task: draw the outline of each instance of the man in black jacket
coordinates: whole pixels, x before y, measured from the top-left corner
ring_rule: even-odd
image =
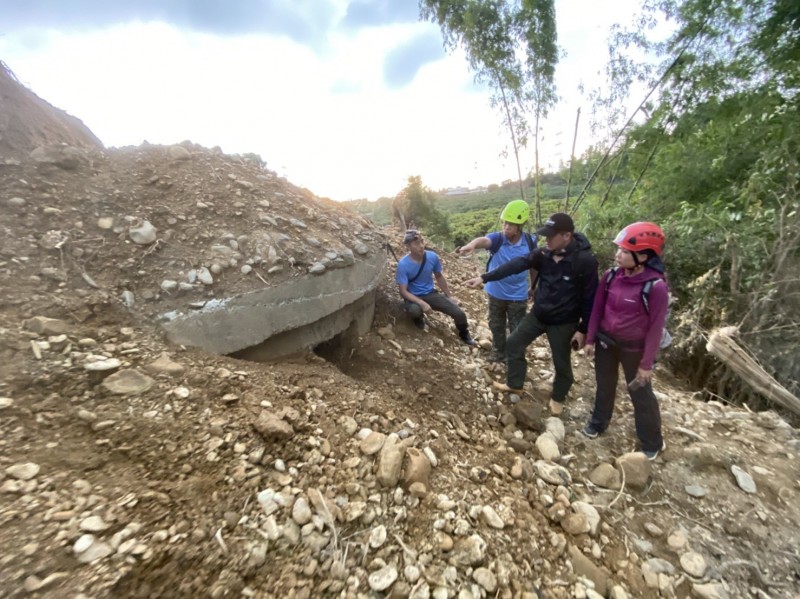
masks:
[[[536,271],[534,306],[507,340],[507,383],[494,382],[494,387],[500,391],[522,393],[527,367],[525,352],[528,345],[543,334],[547,334],[556,373],[549,408],[553,415],[561,414],[566,396],[574,381],[571,364],[571,349],[579,349],[583,347],[598,280],[596,259],[592,253],[589,241],[580,233],[575,232],[573,220],[566,213],[555,213],[536,234],[547,239],[546,246],[534,249],[527,257],[514,259],[491,271],[466,282],[468,287],[477,287],[485,282],[497,280],[530,269]]]

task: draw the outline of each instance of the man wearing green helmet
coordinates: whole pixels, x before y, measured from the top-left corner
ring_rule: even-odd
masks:
[[[513,332],[526,313],[529,288],[527,273],[521,272],[496,281],[486,283],[485,288],[488,298],[488,314],[489,326],[492,332],[492,349],[488,358],[489,362],[506,363],[506,331]],[[536,237],[524,231],[523,227],[530,217],[530,206],[524,200],[514,200],[506,205],[501,213],[502,231],[494,232],[477,238],[456,250],[462,256],[470,255],[475,249],[487,249],[490,255],[486,270],[494,269],[516,258],[528,256],[536,246]]]
[[[522,320],[507,342],[507,372],[506,383],[494,382],[493,387],[499,391],[521,394],[527,371],[526,349],[538,336],[547,335],[555,372],[549,408],[552,415],[557,416],[562,413],[566,397],[574,381],[571,362],[571,349],[577,350],[583,347],[598,281],[596,259],[591,251],[591,244],[583,234],[576,232],[572,218],[563,212],[552,215],[536,233],[547,240],[545,246],[534,250],[529,256],[515,259],[500,267],[465,282],[466,287],[475,288],[482,284],[532,269],[536,272],[536,288],[533,308]]]

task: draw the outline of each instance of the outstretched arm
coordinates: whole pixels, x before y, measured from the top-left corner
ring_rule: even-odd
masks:
[[[465,245],[457,249],[456,251],[459,255],[466,256],[470,255],[475,249],[487,249],[491,247],[491,241],[488,237],[485,236],[474,239]]]
[[[514,274],[520,273],[531,268],[532,266],[531,256],[515,258],[509,261],[495,269],[481,275],[482,282],[487,282],[500,280]]]

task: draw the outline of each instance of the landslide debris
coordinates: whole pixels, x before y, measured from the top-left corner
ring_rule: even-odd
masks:
[[[373,329],[361,338],[341,336],[309,353],[273,363],[249,362],[166,344],[153,319],[170,308],[304,277],[332,246],[340,253],[357,239],[378,252],[383,234],[350,212],[288,183],[251,160],[190,144],[111,149],[81,142],[80,126],[63,139],[21,115],[35,141],[9,136],[17,153],[0,161],[0,282],[0,563],[0,586],[8,597],[462,597],[789,597],[800,593],[798,433],[774,412],[752,413],[717,402],[703,403],[665,371],[656,380],[668,449],[652,464],[637,453],[630,406],[620,393],[618,412],[608,433],[591,442],[579,433],[591,409],[592,370],[581,354],[574,355],[577,383],[560,419],[545,411],[553,371],[545,341],[530,347],[527,392],[517,403],[490,390],[504,369],[487,363],[484,294],[458,285],[482,267],[479,260],[464,260],[440,251],[446,272],[482,347],[461,345],[448,318],[434,315],[426,332],[409,325],[400,312],[391,267],[383,274]],[[287,238],[260,256],[266,261],[246,265],[255,222]],[[218,263],[210,283],[202,283],[200,268]],[[5,101],[0,106],[0,124],[13,122]],[[385,233],[399,253],[399,231]],[[201,283],[187,280],[192,269]]]

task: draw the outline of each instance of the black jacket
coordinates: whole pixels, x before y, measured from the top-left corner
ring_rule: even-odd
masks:
[[[591,251],[591,243],[580,233],[575,233],[570,243],[562,252],[562,259],[556,263],[552,253],[545,247],[534,249],[528,257],[514,259],[495,269],[480,276],[484,282],[495,281],[532,268],[538,271],[537,287],[535,291],[533,313],[541,323],[554,325],[578,322],[578,331],[586,333],[598,282],[598,263]]]

